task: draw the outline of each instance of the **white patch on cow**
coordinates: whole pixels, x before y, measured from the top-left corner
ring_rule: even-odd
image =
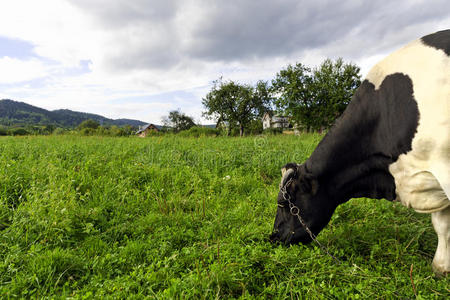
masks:
[[[412,142],[412,150],[405,154],[400,155],[397,161],[388,167],[395,180],[397,197],[403,204],[420,212],[432,213],[432,222],[438,237],[438,245],[433,262],[433,270],[439,274],[450,274],[450,268],[450,58],[445,52],[423,44],[421,40],[417,40],[389,56],[374,67],[369,73],[367,78],[378,89],[385,77],[395,73],[402,73],[410,77],[413,85],[414,97],[417,103],[420,116],[417,131]]]
[[[413,85],[414,97],[417,103],[420,116],[417,131],[412,142],[412,150],[405,154],[400,155],[397,161],[390,165],[389,169],[395,180],[397,196],[402,203],[408,207],[412,207],[417,211],[427,213],[443,210],[450,206],[450,58],[445,52],[423,44],[422,40],[417,40],[390,55],[375,66],[366,77],[378,89],[386,76],[396,73],[402,73],[410,77]]]
[[[446,209],[438,212],[432,213],[432,222],[435,230],[438,236],[438,244],[435,256],[433,260],[433,268],[436,273],[445,275],[446,274],[450,274],[450,206]]]

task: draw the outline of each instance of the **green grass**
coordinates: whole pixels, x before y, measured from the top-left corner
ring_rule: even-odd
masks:
[[[327,246],[330,252],[344,262],[338,266],[315,245],[275,246],[268,242],[274,219],[281,166],[288,162],[303,162],[322,138],[318,135],[235,138],[185,138],[173,136],[141,139],[62,136],[44,137],[0,137],[0,298],[130,298],[297,298],[361,298],[415,298],[410,278],[410,268],[418,297],[422,299],[444,299],[450,295],[450,279],[435,279],[431,269],[431,262],[438,241],[428,215],[420,214],[384,200],[354,199],[338,208],[331,222],[319,236],[319,241]]]

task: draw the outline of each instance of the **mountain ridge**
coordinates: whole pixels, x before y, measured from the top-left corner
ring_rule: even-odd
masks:
[[[123,118],[117,119],[110,119],[100,115],[89,113],[74,111],[67,109],[48,110],[22,102],[9,99],[2,99],[0,102],[0,125],[7,126],[47,125],[54,125],[66,128],[74,128],[86,120],[91,119],[96,121],[103,125],[109,126],[113,125],[120,126],[124,126],[128,125],[136,127],[145,125],[149,123],[138,120],[128,119]]]

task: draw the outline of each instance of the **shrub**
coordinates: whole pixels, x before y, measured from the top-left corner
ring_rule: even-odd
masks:
[[[6,129],[2,128],[0,128],[0,136],[6,136],[8,133]]]
[[[10,134],[16,136],[20,136],[27,135],[31,134],[25,129],[23,128],[18,128],[10,130]]]
[[[96,132],[96,130],[92,128],[83,128],[80,130],[80,134],[86,136],[94,135]]]
[[[55,128],[57,129],[53,130],[52,134],[57,135],[62,135],[68,132],[64,129],[62,128]]]
[[[259,119],[255,119],[257,120],[252,120],[247,129],[246,128],[246,133],[253,135],[257,135],[263,133],[263,125],[261,120]]]

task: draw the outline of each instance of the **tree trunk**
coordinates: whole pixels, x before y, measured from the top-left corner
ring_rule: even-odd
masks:
[[[240,125],[240,136],[241,138],[244,134],[244,127],[241,123]]]

